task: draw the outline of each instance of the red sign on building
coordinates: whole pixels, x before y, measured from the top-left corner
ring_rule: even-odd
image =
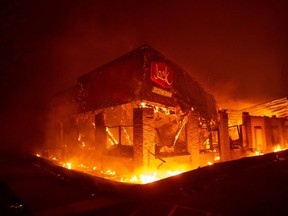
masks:
[[[159,85],[164,88],[172,88],[173,86],[173,72],[165,63],[159,62],[152,62],[151,65],[151,80]]]

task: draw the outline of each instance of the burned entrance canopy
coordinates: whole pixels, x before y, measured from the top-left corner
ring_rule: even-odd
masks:
[[[164,161],[161,157],[181,156],[181,163],[189,169],[190,167],[191,147],[188,143],[192,138],[187,126],[191,121],[189,115],[193,111],[196,120],[204,120],[208,128],[211,122],[216,122],[217,116],[216,102],[213,96],[205,92],[201,85],[192,78],[189,74],[156,50],[145,45],[112,61],[78,78],[78,85],[70,89],[57,97],[58,104],[54,103],[54,110],[60,110],[60,114],[53,120],[58,126],[57,138],[54,146],[58,151],[60,155],[65,155],[66,160],[81,160],[102,168],[125,171],[124,167],[128,170],[134,170],[145,167],[151,169],[159,166],[159,162]],[[63,100],[58,99],[62,96],[70,96],[64,100],[66,105],[63,105]],[[69,112],[62,107],[74,107]],[[115,163],[113,158],[118,157]],[[174,162],[179,164],[179,159]],[[169,164],[173,164],[172,159]]]
[[[175,106],[179,105],[184,110],[192,107],[197,109],[200,115],[207,119],[215,119],[217,115],[215,100],[213,96],[205,92],[198,82],[193,79],[190,75],[157,51],[146,45],[135,50],[84,75],[78,79],[79,89],[78,102],[81,106],[80,112],[88,111],[105,107],[114,106],[139,100],[145,100],[155,102],[169,106]]]

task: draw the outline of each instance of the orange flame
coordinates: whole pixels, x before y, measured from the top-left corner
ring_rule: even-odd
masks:
[[[274,146],[274,150],[272,151],[277,152],[282,151],[287,149],[285,148],[283,148],[279,145],[275,145],[277,146]]]

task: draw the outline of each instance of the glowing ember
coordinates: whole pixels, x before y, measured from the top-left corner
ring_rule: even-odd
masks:
[[[60,161],[53,155],[48,158],[52,161],[54,161],[59,164],[65,168],[70,169],[74,169],[92,175],[101,177],[107,179],[120,182],[138,184],[145,184],[153,182],[162,179],[177,175],[187,171],[186,169],[172,170],[159,170],[151,172],[139,171],[137,173],[121,174],[118,173],[114,170],[110,169],[104,170],[105,169],[100,169],[94,164],[87,165],[87,164],[70,161],[62,162]],[[208,161],[206,165],[212,166],[214,161],[220,161],[220,156],[216,154],[213,162]],[[274,146],[274,152],[285,150],[287,148],[283,148],[279,145]],[[109,134],[111,139],[111,143],[116,144],[116,142],[112,139],[114,138],[108,127],[106,129],[107,133]],[[264,153],[258,151],[254,151],[251,156],[263,155]],[[38,152],[35,156],[42,157]],[[71,167],[73,162],[73,168]],[[81,137],[78,138],[81,140]]]
[[[144,184],[159,180],[156,176],[156,172],[154,172],[153,176],[145,175],[140,175],[141,183]]]
[[[256,151],[255,152],[255,156],[263,155],[263,153]]]
[[[111,170],[106,170],[102,171],[104,170],[99,171],[103,174],[108,175],[114,175],[117,173],[115,171]]]
[[[287,149],[285,148],[283,148],[279,145],[275,146],[274,147],[274,152],[277,152],[282,151]]]
[[[209,161],[208,162],[209,167],[211,165],[213,165],[213,163]]]
[[[127,182],[132,183],[137,183],[138,181],[138,179],[136,175],[132,176],[133,177],[129,176],[121,176],[120,181],[120,182],[127,183]]]
[[[140,107],[142,108],[146,108],[147,107],[145,102],[141,102]]]
[[[79,143],[81,140],[81,134],[79,134],[78,139]]]
[[[173,176],[181,174],[182,173],[186,171],[167,171],[167,173],[169,176]]]
[[[82,164],[81,164],[77,166],[81,168],[87,169],[88,167]]]
[[[175,110],[173,108],[171,109],[172,108],[168,109],[167,107],[161,106],[161,107],[155,104],[148,103],[150,104],[143,102],[141,102],[140,105],[141,108],[153,108],[155,114],[156,113],[161,112],[167,114],[165,115],[170,115],[171,113],[175,113]]]
[[[63,166],[64,167],[68,169],[72,169],[72,163],[70,162],[66,162],[68,163],[64,163]]]
[[[166,178],[180,174],[188,170],[172,170],[174,171],[169,170],[165,172],[157,173],[155,170],[153,173],[147,172],[137,172],[137,174],[132,174],[134,173],[124,175],[120,175],[115,171],[110,169],[104,170],[97,170],[97,166],[88,166],[82,163],[78,164],[74,163],[73,167],[72,168],[72,163],[71,161],[67,162],[61,162],[57,161],[56,157],[52,157],[49,159],[57,162],[63,167],[68,169],[72,169],[93,175],[101,177],[107,179],[126,183],[141,184],[145,184],[149,183],[165,178]],[[37,157],[40,157],[40,154],[36,154]]]

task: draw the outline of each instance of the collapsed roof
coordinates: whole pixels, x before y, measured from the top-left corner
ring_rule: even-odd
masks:
[[[78,80],[77,93],[75,96],[75,87],[70,89],[70,93],[74,94],[74,101],[79,105],[78,112],[84,112],[107,107],[119,105],[125,103],[142,100],[154,102],[169,106],[179,106],[185,111],[193,107],[199,114],[202,117],[208,120],[212,119],[216,120],[217,116],[217,111],[215,98],[206,92],[200,84],[189,74],[156,50],[146,45],[144,45],[82,76]],[[152,74],[153,69],[155,74]]]

